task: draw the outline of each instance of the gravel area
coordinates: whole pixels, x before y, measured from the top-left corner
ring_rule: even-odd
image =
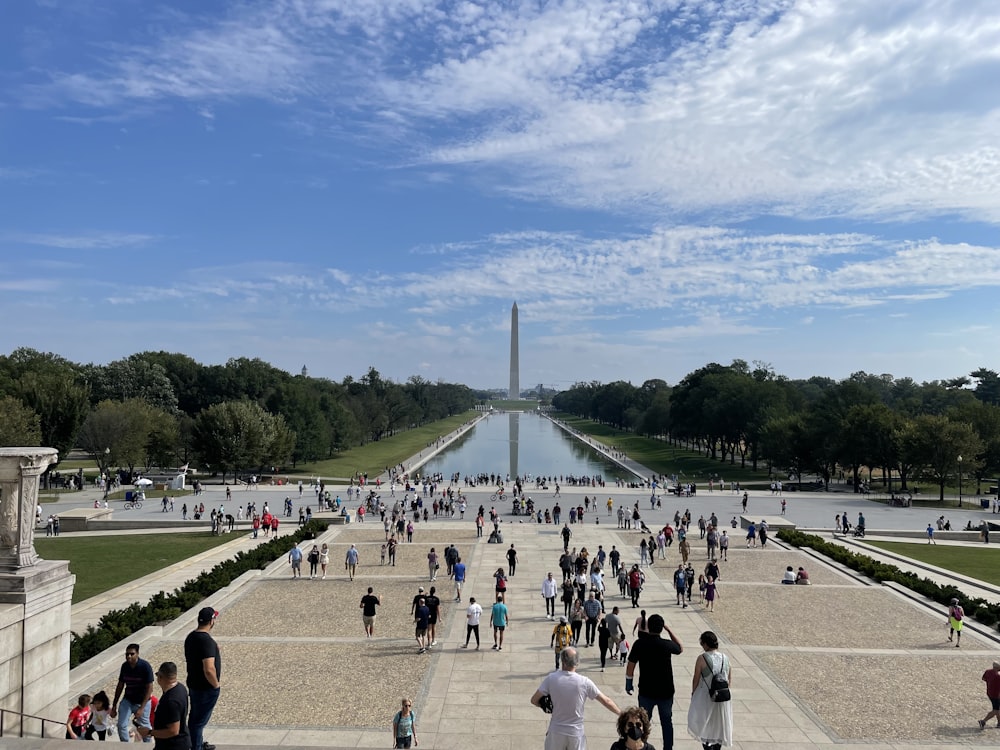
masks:
[[[432,546],[436,549],[444,575],[440,575],[438,580],[447,579],[446,567],[443,557],[444,549],[452,542],[466,561],[472,550],[470,544],[463,544],[458,541],[450,542],[436,541],[396,545],[396,566],[381,563],[381,541],[371,542],[344,541],[330,544],[330,565],[328,569],[328,577],[345,578],[344,563],[346,552],[353,542],[359,553],[359,562],[356,574],[361,577],[408,577],[414,580],[428,580],[427,556]],[[303,564],[304,573],[308,578],[308,564],[304,559]],[[302,551],[307,555],[312,546],[304,545]]]
[[[991,727],[984,735],[975,722],[990,710],[980,675],[990,666],[992,658],[966,656],[953,650],[939,655],[858,655],[780,652],[757,652],[754,657],[789,689],[803,698],[804,702],[842,739],[949,741],[954,743],[997,744],[1000,740],[1000,730]]]
[[[938,618],[903,601],[886,589],[865,587],[839,588],[784,586],[779,584],[754,586],[744,585],[726,587],[724,582],[719,589],[721,597],[716,603],[715,611],[704,614],[732,643],[789,647],[869,649],[945,649],[947,632],[944,611]],[[964,638],[969,647],[982,648],[986,644],[967,631]]]
[[[364,633],[359,604],[369,585],[383,600],[379,608],[375,628],[377,638],[413,638],[413,623],[409,613],[413,597],[421,584],[429,591],[430,585],[435,585],[442,600],[442,617],[449,618],[454,606],[469,606],[453,604],[454,593],[447,580],[433,584],[412,582],[355,579],[352,583],[345,580],[310,580],[306,578],[299,580],[273,580],[261,582],[252,595],[244,597],[223,610],[212,633],[220,639],[253,637],[364,638]],[[282,617],[279,613],[290,613],[292,617]]]

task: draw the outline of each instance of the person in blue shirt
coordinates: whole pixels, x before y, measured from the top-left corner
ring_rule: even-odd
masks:
[[[466,565],[462,561],[461,557],[457,557],[453,570],[456,595],[455,602],[461,602],[462,587],[465,581],[466,575]]]

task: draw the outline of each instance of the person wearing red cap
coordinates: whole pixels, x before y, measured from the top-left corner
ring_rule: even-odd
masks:
[[[187,670],[187,686],[189,694],[190,710],[188,725],[191,741],[191,750],[216,750],[214,745],[203,741],[203,730],[209,721],[221,691],[221,655],[218,645],[210,634],[219,613],[211,607],[203,607],[198,613],[197,628],[186,636],[184,647]]]

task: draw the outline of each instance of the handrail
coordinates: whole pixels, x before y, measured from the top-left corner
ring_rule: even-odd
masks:
[[[41,725],[40,738],[45,738],[46,723],[55,725],[61,727],[65,727],[65,722],[27,714],[9,709],[0,708],[0,737],[4,737],[5,720],[7,713],[20,718],[18,737],[25,737],[25,719],[30,719],[40,721]]]

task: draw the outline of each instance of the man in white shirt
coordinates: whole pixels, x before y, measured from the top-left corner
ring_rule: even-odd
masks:
[[[556,598],[559,587],[553,576],[553,572],[549,572],[543,581],[541,593],[545,601],[546,607],[547,618],[551,620],[555,618],[555,612]]]
[[[479,628],[480,620],[483,610],[474,597],[470,597],[470,604],[466,611],[467,621],[467,630],[466,641],[462,648],[467,648],[472,634],[475,634],[476,642],[476,650],[480,649],[480,639]]]
[[[531,703],[539,707],[544,696],[549,696],[552,703],[552,714],[543,750],[586,750],[586,741],[584,726],[584,710],[587,699],[596,700],[617,716],[622,712],[612,699],[603,694],[592,680],[575,672],[580,660],[578,652],[573,646],[561,650],[560,657],[562,668],[547,675],[531,698]]]

